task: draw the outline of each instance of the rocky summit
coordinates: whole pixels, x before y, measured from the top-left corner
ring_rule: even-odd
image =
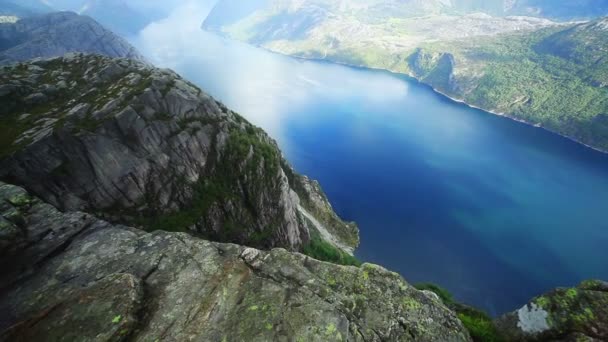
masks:
[[[229,244],[210,242],[182,233],[156,232],[152,233],[106,222],[81,212],[61,212],[16,186],[0,183],[0,264],[3,270],[0,276],[0,341],[336,341],[467,341],[471,338],[457,317],[432,292],[418,291],[396,274],[370,263],[359,267],[334,265],[281,249],[265,251]]]
[[[297,251],[312,241],[323,240],[349,253],[358,245],[358,228],[353,224],[343,222],[334,212],[317,182],[296,174],[282,156],[275,142],[262,131],[170,70],[163,70],[129,59],[113,59],[95,55],[72,54],[65,57],[9,65],[0,70],[0,104],[1,128],[0,177],[23,186],[61,210],[90,212],[111,221],[156,230],[185,231],[218,241],[234,242],[262,248],[282,247]]]
[[[46,58],[60,56],[70,52],[94,53],[112,57],[123,57],[140,60],[144,59],[134,47],[130,45],[127,41],[111,32],[89,17],[81,16],[71,12],[57,12],[43,15],[24,18],[17,21],[13,20],[6,20],[0,23],[0,65],[35,58]]]
[[[520,309],[504,316],[497,320],[496,325],[506,339],[514,341],[604,341],[608,340],[608,283],[602,281],[593,280],[584,282],[575,288],[560,288],[535,298]]]

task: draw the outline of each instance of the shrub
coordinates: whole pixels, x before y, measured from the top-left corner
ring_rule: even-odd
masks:
[[[419,290],[427,290],[433,292],[439,296],[439,297],[445,305],[450,306],[454,304],[455,303],[453,297],[451,293],[445,289],[437,285],[430,283],[422,283],[420,284],[416,284],[415,287]]]
[[[419,290],[426,290],[431,291],[438,295],[442,302],[457,314],[458,317],[468,331],[475,342],[501,342],[505,340],[500,337],[496,329],[490,316],[480,310],[459,303],[454,300],[452,294],[445,289],[437,285],[430,283],[421,283],[414,286]]]
[[[303,252],[304,254],[316,259],[342,265],[360,266],[361,262],[356,258],[343,251],[329,243],[323,240],[318,236],[313,236],[308,244],[303,247]]]

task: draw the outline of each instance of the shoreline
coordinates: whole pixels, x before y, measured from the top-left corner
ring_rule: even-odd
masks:
[[[608,150],[604,150],[600,148],[589,145],[575,138],[545,127],[540,124],[535,124],[508,114],[509,113],[502,113],[476,106],[465,101],[451,96],[437,89],[431,85],[423,82],[419,79],[409,74],[399,72],[388,69],[378,68],[360,65],[356,65],[322,58],[313,58],[287,54],[258,45],[251,45],[256,47],[275,54],[304,61],[314,61],[338,65],[358,69],[379,72],[385,72],[395,76],[405,77],[412,81],[414,81],[418,84],[429,88],[435,93],[455,103],[493,115],[508,119],[528,126],[535,127],[569,140],[604,155],[608,155]],[[229,38],[223,37],[226,39],[231,39]]]

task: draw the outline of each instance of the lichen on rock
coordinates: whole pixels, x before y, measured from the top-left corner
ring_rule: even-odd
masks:
[[[0,276],[2,292],[0,301],[0,341],[36,340],[157,341],[437,341],[470,341],[470,337],[456,316],[438,300],[414,288],[398,275],[379,266],[366,264],[361,267],[341,266],[320,261],[283,249],[265,251],[229,244],[210,242],[182,233],[148,232],[105,222],[81,213],[63,213],[27,194],[28,205],[19,208],[25,223],[20,227],[27,233],[11,242],[22,248],[0,250],[0,263],[4,266],[11,262],[19,272],[3,272]],[[20,187],[1,183],[0,196],[3,215],[16,207],[8,201],[15,193],[26,194]],[[44,234],[39,233],[42,226],[51,229]]]

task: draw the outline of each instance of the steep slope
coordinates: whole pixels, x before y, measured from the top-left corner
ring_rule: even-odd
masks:
[[[38,57],[50,57],[61,56],[69,52],[97,53],[111,57],[125,57],[134,59],[143,60],[142,56],[128,43],[123,39],[104,28],[92,19],[88,17],[69,12],[61,12],[26,18],[22,19],[15,23],[8,23],[0,24],[0,65],[6,64]]]
[[[519,34],[507,35],[495,38],[483,38],[473,41],[464,40],[424,44],[409,60],[409,73],[444,93],[481,108],[513,117],[554,131],[601,150],[608,151],[608,61],[606,57],[608,37],[608,19],[601,19],[592,22]],[[448,67],[439,63],[442,56],[449,56],[453,62]]]
[[[312,243],[320,243],[318,228],[301,213],[301,208],[315,216],[339,243],[329,242],[352,249],[358,245],[358,231],[356,225],[342,222],[333,211],[317,183],[295,173],[283,158],[274,141],[263,132],[171,71],[157,69],[130,59],[113,59],[92,55],[72,54],[65,57],[18,64],[3,68],[0,74],[0,121],[0,178],[26,186],[40,197],[63,210],[80,210],[97,213],[107,219],[153,229],[186,231],[215,240],[235,242],[263,248],[280,247],[298,250]]]
[[[235,245],[215,243],[197,239],[186,234],[160,232],[150,233],[101,221],[90,215],[76,212],[63,213],[31,196],[21,188],[0,182],[0,261],[3,271],[0,276],[0,341],[81,340],[110,341],[448,341],[469,341],[469,335],[454,314],[443,305],[436,295],[416,290],[396,274],[374,265],[366,264],[359,268],[325,263],[280,249],[265,252]]]
[[[412,17],[407,13],[385,9],[407,5],[399,1],[381,0],[364,4],[356,0],[346,1],[329,5],[321,0],[269,2],[262,7],[258,7],[243,18],[223,23],[212,12],[204,24],[204,28],[278,52],[305,58],[320,59],[352,65],[384,69],[409,75],[449,96],[485,110],[504,115],[548,129],[598,149],[608,151],[608,100],[606,52],[608,25],[605,18],[586,23],[560,24],[542,19],[523,17],[492,17],[485,14],[470,14],[461,16],[439,15]],[[445,6],[457,7],[458,2],[443,2]],[[220,4],[226,5],[231,0],[223,0]],[[428,13],[437,13],[432,8]]]

